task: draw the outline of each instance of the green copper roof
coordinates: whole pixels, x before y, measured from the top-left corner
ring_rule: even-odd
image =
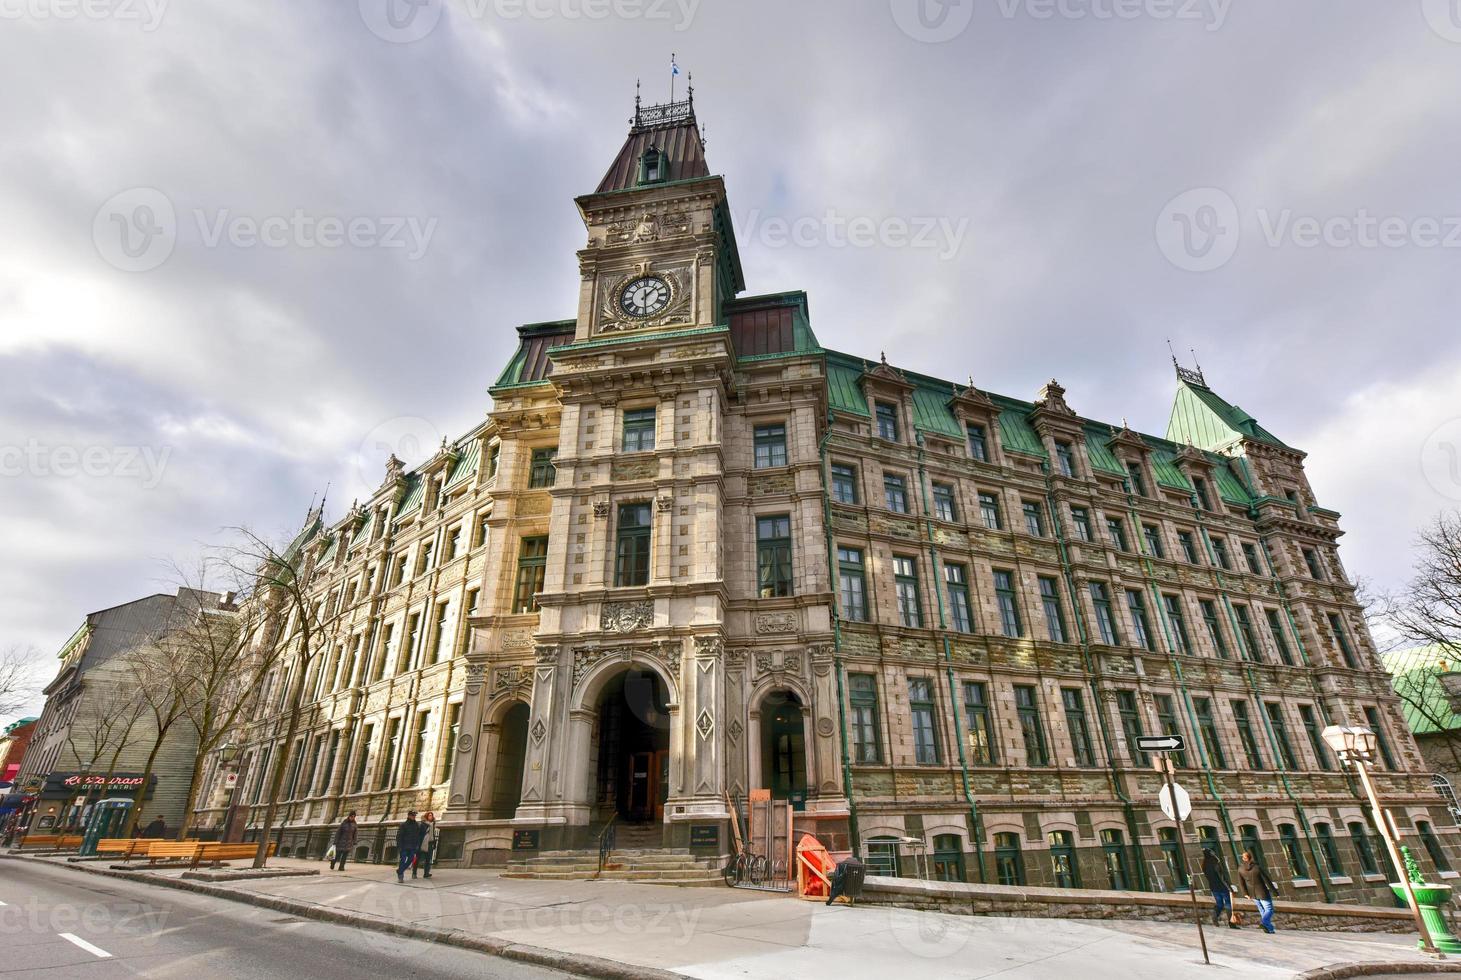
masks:
[[[418,473],[413,473],[407,476],[408,484],[407,491],[395,515],[397,519],[419,508],[424,497],[425,487],[425,482]]]
[[[948,409],[947,403],[953,392],[951,388],[939,388],[920,384],[913,392],[914,424],[919,429],[947,436],[962,441],[964,437],[963,429],[958,420]]]
[[[1000,410],[999,422],[1001,445],[1006,450],[1024,453],[1042,458],[1047,457],[1043,442],[1028,421],[1028,415],[1033,409],[1033,404],[997,395],[989,395]]]
[[[1150,460],[1157,481],[1160,485],[1170,488],[1190,492],[1193,488],[1191,483],[1176,465],[1176,452],[1170,448],[1153,445]],[[1153,440],[1147,439],[1149,445]]]
[[[1093,469],[1123,477],[1127,476],[1125,469],[1107,445],[1112,433],[1109,427],[1092,424],[1084,427],[1087,456]]]
[[[1391,675],[1391,683],[1401,701],[1401,709],[1412,732],[1417,736],[1461,729],[1461,715],[1452,711],[1437,674],[1461,669],[1461,651],[1448,651],[1435,645],[1388,652],[1381,656],[1382,662]]]
[[[1282,448],[1289,448],[1239,407],[1230,404],[1204,386],[1182,379],[1179,384],[1166,434],[1169,440],[1215,451],[1221,451],[1240,439],[1249,438]]]
[[[481,439],[473,439],[464,447],[460,445],[456,447],[459,454],[458,458],[449,473],[443,486],[448,490],[470,478],[476,472],[481,452]]]
[[[829,351],[826,357],[826,369],[829,405],[832,410],[869,417],[867,403],[859,384],[859,379],[864,369],[864,360]]]

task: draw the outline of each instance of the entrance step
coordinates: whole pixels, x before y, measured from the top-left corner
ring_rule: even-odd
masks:
[[[537,869],[529,870],[510,869],[502,874],[503,878],[541,880],[606,880],[629,881],[686,886],[722,885],[723,879],[720,869],[674,870],[607,870],[596,874],[596,866],[580,870]]]

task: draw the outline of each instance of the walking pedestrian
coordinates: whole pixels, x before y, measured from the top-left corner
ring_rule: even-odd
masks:
[[[431,869],[438,840],[438,835],[434,813],[429,811],[424,814],[422,822],[423,832],[417,863],[425,879],[431,878]],[[416,867],[412,868],[412,878],[416,877]]]
[[[1201,869],[1205,877],[1214,902],[1213,922],[1215,926],[1226,924],[1231,928],[1240,928],[1233,922],[1231,897],[1234,890],[1216,853],[1210,848],[1204,848]]]
[[[332,843],[333,853],[330,860],[330,869],[335,871],[338,863],[338,869],[344,871],[346,863],[354,848],[358,837],[358,828],[356,819],[357,811],[352,810],[336,829]]]
[[[150,839],[160,839],[165,837],[166,833],[166,825],[163,815],[159,815],[141,831],[140,837]]]
[[[1276,930],[1273,924],[1274,910],[1273,903],[1279,892],[1276,885],[1263,867],[1257,863],[1251,851],[1245,851],[1242,856],[1242,862],[1239,869],[1238,876],[1245,895],[1254,901],[1260,918],[1260,924],[1266,933],[1273,934]]]
[[[397,876],[398,882],[403,882],[406,869],[411,866],[415,878],[414,865],[418,855],[425,827],[416,820],[417,811],[410,810],[405,821],[399,826],[396,836],[396,843],[398,851],[398,859]]]

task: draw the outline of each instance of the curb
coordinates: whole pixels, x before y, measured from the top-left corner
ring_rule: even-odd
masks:
[[[137,871],[116,871],[70,863],[36,862],[76,872],[134,881],[196,893],[286,913],[290,915],[446,945],[558,970],[580,976],[617,980],[685,980],[684,975],[656,968],[635,966],[585,954],[570,953],[543,947],[472,935],[457,930],[439,929],[380,919],[361,913],[335,909],[306,902],[240,891],[220,886],[171,878],[144,877]],[[29,860],[18,856],[0,854],[0,859]]]
[[[1295,975],[1294,980],[1344,980],[1348,978],[1392,974],[1413,974],[1418,975],[1456,973],[1461,973],[1461,963],[1425,962],[1410,961],[1399,963],[1346,963],[1317,968]]]

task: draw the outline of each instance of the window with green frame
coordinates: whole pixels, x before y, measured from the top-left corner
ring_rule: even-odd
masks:
[[[1210,766],[1217,769],[1228,769],[1228,764],[1218,732],[1209,698],[1193,698],[1193,707],[1197,720],[1200,735]]]
[[[1313,825],[1314,836],[1318,845],[1318,850],[1325,866],[1323,870],[1328,878],[1344,877],[1344,870],[1330,825],[1326,823],[1317,823]]]
[[[1128,461],[1125,465],[1132,491],[1138,495],[1144,497],[1148,496],[1147,485],[1139,463]]]
[[[1077,536],[1080,540],[1087,542],[1093,541],[1093,533],[1088,508],[1073,506],[1070,509]]]
[[[1195,545],[1195,541],[1192,532],[1187,530],[1178,530],[1177,534],[1180,547],[1186,560],[1190,564],[1200,564]]]
[[[900,430],[897,406],[891,403],[883,402],[875,402],[875,415],[878,437],[884,440],[896,442],[900,441]]]
[[[878,697],[875,675],[869,674],[850,674],[848,678],[854,763],[873,764],[881,762]]]
[[[1272,733],[1277,744],[1283,767],[1291,771],[1298,769],[1297,759],[1292,747],[1281,705],[1277,702],[1264,702],[1264,707]]]
[[[1012,571],[995,569],[992,573],[995,587],[996,603],[1000,613],[1002,630],[1003,634],[1008,637],[1019,637],[1022,633],[1018,604],[1014,586],[1014,579]]]
[[[1356,657],[1346,629],[1340,617],[1334,613],[1328,613],[1326,617],[1337,646],[1347,667],[1351,669],[1359,669],[1359,664]]]
[[[1251,722],[1246,701],[1234,700],[1230,705],[1240,740],[1249,768],[1256,771],[1264,768],[1263,760]]]
[[[1088,588],[1094,610],[1100,641],[1107,645],[1118,645],[1121,641],[1112,609],[1108,587],[1103,582],[1088,582]]]
[[[939,764],[940,756],[935,719],[935,707],[932,682],[927,678],[917,678],[909,677],[908,682],[910,712],[915,761],[919,764]]]
[[[1292,878],[1308,879],[1308,871],[1296,830],[1293,824],[1284,823],[1278,826],[1281,847],[1289,866]]]
[[[1229,652],[1219,619],[1215,604],[1212,600],[1200,599],[1199,606],[1204,623],[1210,639],[1219,656],[1225,659],[1229,659]]]
[[[1288,645],[1286,632],[1282,624],[1279,611],[1273,608],[1265,609],[1265,616],[1270,634],[1283,665],[1292,666],[1294,662]]]
[[[615,573],[615,585],[619,587],[647,585],[649,578],[651,543],[651,506],[647,501],[620,505],[618,509]]]
[[[1097,765],[1082,693],[1079,688],[1063,688],[1061,694],[1067,729],[1070,736],[1076,765],[1089,768]]]
[[[1301,704],[1298,709],[1303,727],[1312,752],[1319,768],[1325,771],[1332,771],[1333,765],[1330,751],[1322,739],[1322,727],[1319,723],[1314,706]]]
[[[1099,832],[1108,879],[1108,884],[1111,890],[1126,890],[1132,886],[1128,873],[1126,851],[1123,832],[1118,829],[1104,829]]]
[[[1109,537],[1113,546],[1122,551],[1129,551],[1124,524],[1120,517],[1108,517],[1106,522]]]
[[[868,613],[863,553],[860,549],[838,546],[837,551],[839,578],[839,590],[842,616],[844,620],[860,622],[868,621]]]
[[[1241,542],[1241,546],[1249,572],[1254,575],[1263,575],[1262,567],[1257,550],[1256,545],[1250,542]]]
[[[865,859],[868,874],[886,877],[899,877],[898,844],[897,838],[889,837],[874,837],[866,840],[865,845],[866,850]]]
[[[556,476],[556,469],[555,462],[557,451],[556,447],[550,448],[538,448],[532,450],[530,460],[529,488],[541,488],[550,487],[554,484]]]
[[[1317,552],[1309,548],[1303,548],[1302,553],[1308,572],[1311,578],[1319,581],[1323,581],[1324,577]]]
[[[1366,875],[1376,875],[1380,873],[1370,836],[1365,825],[1360,822],[1350,822],[1347,826],[1353,848],[1360,863],[1362,873]]]
[[[654,407],[625,410],[622,419],[622,431],[621,444],[623,452],[634,452],[649,451],[655,449],[655,434],[656,412]]]
[[[1055,444],[1057,464],[1057,468],[1060,475],[1066,477],[1072,477],[1076,476],[1073,447],[1071,443],[1059,440]]]
[[[948,484],[938,483],[932,483],[932,497],[935,517],[943,521],[954,522],[958,520],[958,511],[956,503],[954,486]]]
[[[1384,727],[1381,722],[1378,709],[1374,707],[1366,706],[1363,710],[1368,726],[1375,734],[1377,742],[1377,747],[1386,768],[1393,771],[1398,768]]]
[[[956,834],[942,834],[933,836],[933,852],[931,856],[931,869],[933,880],[953,882],[965,882],[964,854],[962,847],[962,838]]]
[[[1002,529],[1002,515],[998,495],[988,492],[978,492],[978,499],[982,522],[987,529],[998,530]]]
[[[1025,877],[1019,835],[1012,832],[1002,832],[994,834],[995,848],[995,869],[998,883],[1004,885],[1025,885]]]
[[[1162,827],[1158,829],[1159,845],[1167,870],[1174,883],[1173,891],[1184,890],[1188,887],[1185,862],[1175,827]]]
[[[1161,559],[1166,557],[1162,543],[1160,526],[1143,523],[1142,528],[1143,535],[1146,545],[1148,554],[1153,557]]]
[[[915,557],[894,555],[893,562],[895,593],[900,625],[911,628],[922,627],[922,616],[921,599]]]
[[[758,585],[760,598],[785,597],[793,594],[790,519],[788,515],[771,515],[756,518]]]
[[[1443,848],[1430,823],[1425,821],[1416,821],[1415,827],[1434,866],[1438,872],[1448,872],[1452,870],[1452,866]]]
[[[1067,830],[1056,830],[1050,832],[1047,837],[1052,869],[1052,875],[1055,886],[1061,888],[1081,888],[1078,862],[1076,858],[1073,833]]]
[[[1060,600],[1057,581],[1053,577],[1039,576],[1038,582],[1044,616],[1047,626],[1048,636],[1052,642],[1063,643],[1068,642],[1068,633],[1063,614],[1063,607]]]
[[[968,442],[971,458],[980,462],[988,462],[989,458],[988,445],[985,426],[970,422],[967,426]]]
[[[1126,596],[1129,615],[1133,626],[1135,644],[1150,651],[1156,651],[1154,634],[1152,632],[1146,609],[1143,592],[1139,589],[1126,589]]]
[[[955,631],[966,633],[972,632],[972,609],[969,596],[967,567],[961,564],[944,564],[944,570],[948,597],[951,626]]]
[[[1155,694],[1154,699],[1161,734],[1169,734],[1182,735],[1182,728],[1177,715],[1175,700],[1171,694]],[[1170,756],[1178,767],[1186,768],[1188,763],[1185,749],[1170,753]]]
[[[909,513],[909,506],[906,480],[902,475],[884,474],[885,505],[889,511],[905,514]]]
[[[1042,508],[1040,502],[1024,501],[1022,507],[1027,533],[1035,537],[1045,537],[1045,531]]]
[[[997,763],[997,753],[992,734],[993,730],[986,684],[982,682],[965,682],[964,687],[964,701],[967,744],[970,764],[978,765],[991,765]]]
[[[537,596],[544,588],[548,542],[548,536],[532,536],[521,538],[513,605],[513,613],[529,613],[538,611]]]
[[[754,468],[770,468],[784,466],[788,463],[786,428],[784,424],[777,423],[755,426],[753,430]]]
[[[840,503],[855,505],[859,503],[858,482],[858,472],[856,466],[835,463],[830,466],[831,475],[832,495],[834,500]]]
[[[1035,686],[1027,685],[1014,685],[1013,689],[1018,719],[1026,749],[1026,764],[1033,767],[1041,767],[1049,765],[1049,755],[1040,714],[1038,696]]]
[[[1115,694],[1119,719],[1127,745],[1129,758],[1136,764],[1145,765],[1148,758],[1148,754],[1138,748],[1138,741],[1143,733],[1143,726],[1135,692],[1130,690],[1117,690]]]
[[[1212,506],[1207,481],[1202,477],[1194,477],[1194,492],[1201,509],[1205,511],[1212,511]]]
[[[1261,649],[1252,623],[1248,606],[1241,604],[1233,604],[1233,612],[1238,625],[1240,654],[1244,659],[1253,662],[1262,662]]]
[[[1220,536],[1209,535],[1210,540],[1219,565],[1225,570],[1232,571],[1232,566],[1231,559],[1227,545],[1226,539]]]

